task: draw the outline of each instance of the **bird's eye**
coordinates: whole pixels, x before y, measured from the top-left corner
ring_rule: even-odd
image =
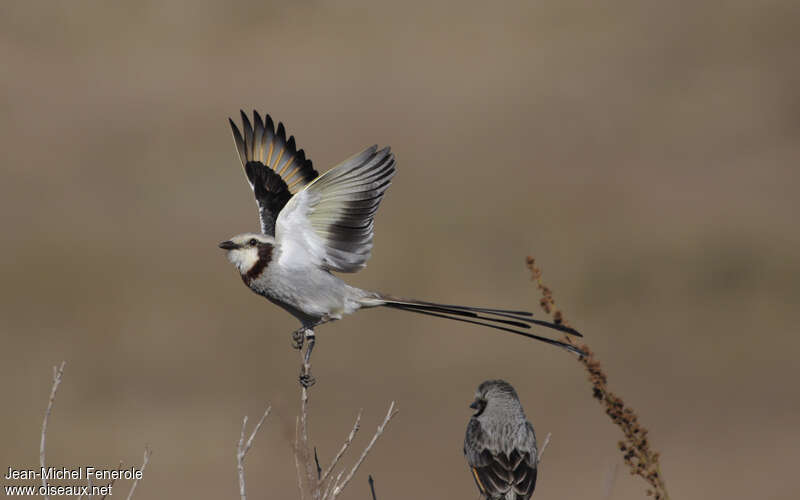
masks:
[[[249,240],[248,244],[251,246],[256,246],[258,242],[255,238],[253,238]]]

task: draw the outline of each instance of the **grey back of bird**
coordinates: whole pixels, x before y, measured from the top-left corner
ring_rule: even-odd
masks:
[[[464,445],[464,453],[477,486],[483,498],[495,500],[529,500],[535,488],[537,473],[538,451],[533,427],[527,419],[516,392],[510,384],[501,380],[490,380],[482,383],[478,388],[473,406],[476,411],[468,423]]]

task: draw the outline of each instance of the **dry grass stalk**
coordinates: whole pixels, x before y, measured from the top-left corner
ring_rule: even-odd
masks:
[[[583,342],[576,342],[566,336],[561,340],[573,344],[587,354],[579,359],[588,373],[592,388],[593,397],[603,403],[606,409],[606,413],[623,432],[624,438],[618,445],[625,463],[631,470],[631,474],[641,476],[649,485],[647,492],[648,496],[654,496],[656,500],[668,500],[669,496],[660,469],[659,454],[651,449],[647,429],[640,423],[634,410],[625,404],[623,400],[609,390],[607,376],[593,351]],[[543,283],[541,269],[537,266],[533,257],[527,256],[526,264],[542,295],[540,305],[544,311],[552,317],[555,323],[570,326],[561,310],[555,306],[552,290]]]
[[[548,433],[546,436],[544,441],[541,447],[538,451],[537,461],[537,465],[541,463],[543,455],[551,440],[552,433]]]
[[[151,449],[147,446],[145,446],[142,465],[141,464],[140,470],[143,474],[144,471],[149,462],[151,454]],[[132,500],[135,491],[140,479],[138,477],[134,480],[126,500]]]
[[[62,361],[61,365],[53,367],[53,382],[51,387],[51,391],[43,421],[40,442],[40,465],[43,470],[46,469],[46,440],[49,418],[52,412],[53,407],[56,395],[62,379],[66,362]],[[145,446],[143,462],[139,470],[143,474],[152,453],[150,448]],[[139,482],[138,476],[134,481],[128,494],[127,500],[132,500],[134,493]],[[87,481],[88,491],[92,491],[93,484],[87,475]],[[47,494],[47,479],[43,474],[42,483]],[[84,498],[91,499],[91,494],[80,494],[79,500]],[[109,485],[109,490],[114,484],[116,479],[113,479]],[[49,496],[45,493],[44,498],[49,500]],[[123,462],[119,462],[119,468],[122,468]],[[107,494],[101,498],[105,500]]]
[[[244,462],[247,454],[251,448],[255,437],[259,431],[264,421],[271,411],[271,406],[268,406],[264,413],[254,428],[246,442],[245,439],[245,432],[248,420],[247,416],[244,417],[240,434],[240,438],[237,445],[237,467],[239,483],[240,497],[241,500],[246,500],[246,487],[244,467]]]
[[[53,366],[53,381],[49,398],[43,421],[40,442],[40,465],[43,471],[46,469],[46,438],[48,422],[50,417],[57,392],[61,382],[66,362],[63,360],[59,367]],[[42,485],[47,493],[47,482],[43,473],[42,478]],[[49,496],[45,494],[45,500],[49,500]]]

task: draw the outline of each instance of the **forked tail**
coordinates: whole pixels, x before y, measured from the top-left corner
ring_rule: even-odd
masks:
[[[570,335],[582,337],[580,333],[574,329],[563,325],[533,318],[531,312],[488,308],[441,304],[410,299],[404,299],[381,295],[380,299],[382,303],[376,304],[396,309],[480,325],[535,339],[559,347],[584,357],[585,353],[573,345],[563,342],[516,329],[510,327],[530,329],[532,325],[538,325],[560,331]]]

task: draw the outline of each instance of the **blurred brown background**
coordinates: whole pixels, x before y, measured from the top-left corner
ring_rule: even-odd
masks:
[[[798,2],[533,2],[431,6],[420,3],[319,2],[300,5],[260,2],[127,2],[125,6],[94,2],[3,2],[0,11],[1,146],[0,371],[4,387],[0,429],[0,467],[37,466],[40,427],[54,363],[68,361],[50,427],[48,461],[55,465],[138,464],[146,442],[155,451],[136,498],[234,498],[237,494],[234,451],[243,415],[257,416],[268,401],[275,408],[247,461],[251,498],[296,498],[290,440],[298,407],[297,358],[288,341],[296,320],[247,290],[215,244],[233,234],[258,228],[255,206],[234,150],[226,118],[253,106],[284,122],[321,171],[373,142],[393,146],[400,170],[379,214],[373,258],[364,272],[347,277],[354,285],[433,300],[537,310],[538,296],[523,265],[525,254],[535,255],[558,302],[607,366],[612,389],[630,402],[650,429],[673,498],[796,498],[795,469],[800,456],[796,317],[800,288],[800,233],[797,228],[800,151],[800,78]],[[516,386],[540,437],[553,432],[534,498],[602,498],[610,471],[622,461],[615,444],[621,436],[592,398],[584,373],[571,356],[541,344],[463,324],[375,309],[320,329],[312,401],[312,436],[324,461],[338,449],[359,407],[365,409],[361,447],[394,398],[401,411],[345,496],[368,499],[367,473],[375,475],[379,499],[478,497],[460,451],[473,390],[485,378],[504,377]],[[619,466],[611,499],[643,498],[643,483]]]

